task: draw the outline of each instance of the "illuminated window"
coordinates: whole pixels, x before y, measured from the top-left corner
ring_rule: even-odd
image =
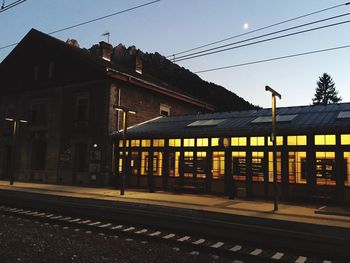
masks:
[[[163,156],[162,152],[154,152],[153,157],[153,175],[156,176],[162,176],[162,170]]]
[[[181,139],[169,139],[169,147],[181,147]]]
[[[147,152],[142,152],[141,155],[141,175],[148,175],[148,163],[149,153]]]
[[[207,138],[197,138],[197,147],[207,147],[209,144],[209,139]]]
[[[212,159],[212,178],[215,179],[222,179],[224,178],[225,170],[225,157],[224,152],[213,152]]]
[[[121,140],[123,139],[119,140],[119,147],[123,147],[123,140]],[[126,140],[126,147],[129,147],[129,140]]]
[[[273,168],[273,152],[269,152],[268,161],[268,174],[269,182],[274,182],[273,173],[274,169]],[[277,152],[277,182],[281,182],[281,152]]]
[[[231,140],[231,146],[246,146],[247,144],[247,138],[245,137],[232,137]]]
[[[344,145],[350,145],[350,134],[342,134],[341,137],[341,144]]]
[[[344,152],[344,176],[345,174],[344,179],[344,185],[346,186],[350,186],[350,152]]]
[[[276,145],[278,146],[282,146],[283,144],[283,136],[276,136]],[[273,141],[272,143],[271,138],[269,135],[268,140],[268,146],[273,146]]]
[[[207,165],[207,156],[206,152],[197,152],[197,157],[196,174],[196,178],[203,179],[207,178],[206,177]]]
[[[266,138],[262,137],[251,137],[250,140],[250,145],[253,146],[264,146],[265,144],[264,139]]]
[[[144,147],[150,147],[151,145],[151,140],[147,139],[148,140],[142,140],[141,142],[141,146]]]
[[[130,166],[131,174],[134,175],[138,175],[140,167],[139,160],[139,153],[137,152],[132,152],[131,155]]]
[[[195,145],[195,139],[191,139],[193,138],[189,139],[184,139],[184,147],[194,147]]]
[[[194,153],[192,152],[184,152],[183,172],[185,178],[186,177],[189,178],[193,178],[194,170],[195,166],[194,165]]]
[[[289,152],[288,155],[288,165],[289,183],[291,184],[295,183],[300,184],[305,184],[306,182],[307,175],[306,156],[306,152]]]
[[[258,182],[263,182],[264,180],[264,152],[252,152],[252,180]]]
[[[316,181],[318,185],[334,185],[336,184],[335,169],[335,153],[333,152],[316,152],[316,168],[315,166],[316,174]]]
[[[139,147],[140,145],[140,140],[131,140],[131,147]]]
[[[164,147],[164,144],[165,140],[163,139],[154,139],[153,142],[153,147]]]
[[[122,152],[119,153],[118,166],[118,171],[121,175],[122,172],[123,164]]]
[[[219,146],[219,138],[212,138],[211,141],[211,146]]]
[[[246,179],[246,152],[232,152],[232,175],[234,180],[241,181],[245,181]]]
[[[290,146],[300,146],[307,145],[307,136],[305,135],[300,135],[296,136],[287,136],[287,145]]]
[[[335,145],[336,143],[336,136],[334,135],[315,135],[315,145]]]
[[[179,166],[180,152],[170,152],[169,155],[169,176],[172,177],[179,177]]]

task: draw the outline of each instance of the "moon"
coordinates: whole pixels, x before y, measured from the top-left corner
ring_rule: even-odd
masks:
[[[243,28],[244,30],[245,28],[245,30],[249,28],[249,24],[248,23],[244,23]]]

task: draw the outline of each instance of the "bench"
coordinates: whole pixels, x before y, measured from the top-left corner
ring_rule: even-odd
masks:
[[[177,191],[186,192],[186,191],[191,192],[195,191],[196,192],[202,192],[206,191],[206,184],[204,180],[189,180],[179,179],[172,185],[172,189],[173,191]]]

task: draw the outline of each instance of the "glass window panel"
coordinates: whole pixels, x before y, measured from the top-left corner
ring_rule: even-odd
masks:
[[[147,152],[142,152],[141,155],[141,175],[147,175],[148,173],[148,161],[149,153]]]
[[[251,137],[250,140],[250,145],[253,146],[264,146],[265,144],[265,137],[260,136],[258,137]]]
[[[225,155],[223,151],[219,151],[221,152],[213,152],[212,159],[212,178],[215,179],[222,179],[224,178],[225,170]]]
[[[273,173],[274,169],[273,164],[273,152],[269,152],[268,161],[268,172],[269,182],[273,182]],[[281,152],[277,152],[277,182],[281,182]]]
[[[169,155],[169,176],[172,177],[179,177],[179,168],[180,152],[170,152]]]
[[[219,146],[219,138],[212,138],[211,141],[211,146]]]
[[[350,145],[350,134],[342,134],[341,137],[341,144],[344,145]]]
[[[231,146],[246,146],[247,144],[247,138],[245,137],[232,137],[231,140]]]
[[[263,182],[264,180],[264,152],[252,152],[252,180],[258,182]]]
[[[153,175],[156,176],[162,176],[163,154],[162,152],[154,152],[153,157]]]
[[[196,174],[196,178],[202,179],[206,178],[207,166],[207,156],[206,152],[197,152],[197,157]]]
[[[207,138],[198,138],[197,141],[197,147],[207,147],[209,144],[209,139]]]
[[[184,147],[194,147],[195,145],[195,139],[190,138],[192,139],[185,138],[187,139],[184,139]]]
[[[246,179],[246,152],[232,152],[232,175],[234,180],[241,181],[245,181]]]
[[[316,152],[316,168],[315,166],[316,174],[316,183],[319,185],[335,185],[336,183],[335,168],[335,153],[333,152]]]
[[[140,140],[131,140],[131,147],[139,147],[140,145]]]
[[[130,164],[131,174],[134,175],[138,175],[139,173],[140,166],[139,159],[139,153],[137,152],[132,152],[131,155],[131,159]]]
[[[305,146],[307,143],[307,136],[305,135],[300,135],[296,136],[287,136],[287,145],[292,146]]]
[[[163,139],[154,139],[153,142],[153,147],[164,147],[164,144],[165,140]]]
[[[142,140],[141,146],[144,147],[150,147],[151,145],[151,140],[147,139],[148,140]]]
[[[181,139],[169,139],[169,146],[172,147],[181,147]]]
[[[336,139],[335,135],[315,135],[315,145],[335,145],[336,143]]]
[[[184,156],[183,171],[184,177],[191,178],[193,178],[194,172],[194,167],[195,169],[194,162],[194,153],[192,152],[184,152]]]
[[[288,165],[289,183],[291,184],[295,183],[300,184],[305,184],[306,182],[307,175],[306,156],[306,152],[289,152],[288,155]]]
[[[278,146],[282,146],[283,144],[283,136],[276,136],[276,145]],[[273,146],[273,141],[272,143],[271,138],[269,135],[268,140],[268,146]]]
[[[344,160],[343,167],[344,181],[344,185],[346,186],[350,186],[350,152],[344,152]]]

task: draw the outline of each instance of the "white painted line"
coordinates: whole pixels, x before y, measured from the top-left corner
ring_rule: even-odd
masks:
[[[91,220],[86,220],[79,222],[79,224],[86,224],[91,222]]]
[[[161,237],[164,239],[169,239],[175,236],[176,235],[172,233],[170,234],[169,234],[165,236]]]
[[[98,221],[96,222],[95,222],[88,224],[90,226],[94,226],[102,223]]]
[[[231,263],[243,263],[243,261],[239,260],[235,260]]]
[[[72,219],[71,217],[67,217],[59,219],[62,221],[66,221]]]
[[[48,218],[50,218],[54,216],[54,214],[50,214],[45,216]]]
[[[123,228],[123,225],[117,225],[119,226],[111,227],[112,230],[119,229]]]
[[[207,240],[203,239],[199,239],[199,240],[192,242],[192,244],[198,245],[202,244]]]
[[[185,236],[176,240],[182,242],[183,242],[191,238],[189,237],[191,236]]]
[[[135,227],[130,227],[125,229],[124,228],[123,232],[127,232],[131,231],[135,229]]]
[[[198,251],[194,251],[190,252],[190,255],[197,256],[200,254]]]
[[[147,229],[142,229],[140,230],[135,232],[136,234],[140,234],[144,233],[148,231]]]
[[[210,246],[213,248],[219,248],[225,244],[222,242],[218,242]]]
[[[295,262],[296,263],[302,263],[306,262],[307,258],[302,256],[299,256]]]
[[[59,219],[64,217],[60,215],[58,216],[53,217],[50,219]]]
[[[262,253],[264,251],[261,249],[256,249],[249,254],[252,255],[256,256]]]
[[[105,228],[108,227],[112,225],[111,223],[108,223],[106,224],[98,226],[101,228]]]
[[[69,220],[69,222],[77,222],[81,220],[82,219],[79,218],[75,219]]]
[[[30,210],[29,210],[25,210],[18,213],[25,214],[30,212]]]
[[[35,215],[40,213],[38,212],[30,212],[32,213],[28,213],[28,215]]]
[[[70,228],[66,226],[67,227],[64,227],[62,228],[66,230]]]
[[[41,213],[34,216],[40,216],[41,217],[46,216],[46,213]]]
[[[283,257],[284,253],[278,252],[271,257],[271,258],[277,260],[279,260]]]
[[[24,210],[22,209],[15,208],[17,209],[14,210],[12,211],[18,213]]]
[[[161,232],[160,231],[156,231],[156,232],[149,234],[149,236],[157,236],[161,234]]]
[[[242,249],[242,246],[238,245],[237,245],[233,247],[229,250],[231,251],[236,252]]]

